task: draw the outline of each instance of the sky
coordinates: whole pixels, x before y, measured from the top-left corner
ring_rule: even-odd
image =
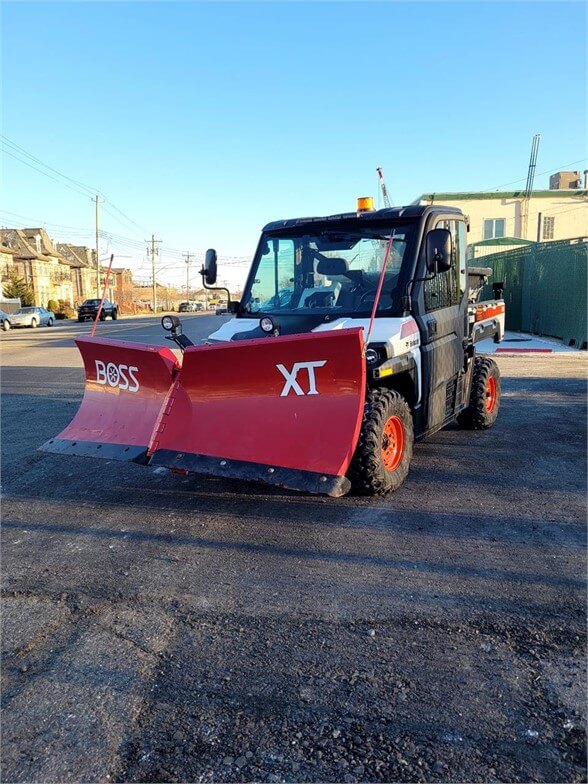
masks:
[[[394,205],[409,203],[425,192],[510,189],[524,186],[533,134],[541,134],[535,187],[548,187],[549,171],[588,168],[586,144],[586,5],[581,2],[438,2],[214,2],[3,2],[1,13],[2,74],[2,134],[6,139],[1,171],[0,226],[44,226],[57,241],[94,245],[94,192],[101,192],[101,255],[115,252],[117,266],[131,266],[141,277],[149,274],[144,240],[154,234],[161,239],[160,279],[186,281],[182,253],[195,253],[194,274],[207,247],[218,249],[221,276],[233,286],[243,278],[263,225],[275,219],[353,211],[357,196],[372,195],[379,201],[376,167],[382,166]]]

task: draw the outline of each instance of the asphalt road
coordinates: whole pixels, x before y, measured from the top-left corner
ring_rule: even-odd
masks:
[[[90,328],[76,324],[2,334],[2,582],[3,590],[2,781],[585,781],[586,441],[585,358],[580,354],[498,359],[503,375],[503,403],[496,428],[482,434],[449,428],[416,447],[412,472],[403,490],[386,499],[326,499],[236,482],[180,476],[135,465],[38,453],[37,447],[68,424],[83,394],[83,370],[71,337]],[[144,342],[164,342],[155,318],[100,324],[100,334]],[[186,334],[202,338],[222,317],[186,317]]]

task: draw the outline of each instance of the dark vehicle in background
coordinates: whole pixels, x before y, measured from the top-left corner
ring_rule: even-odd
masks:
[[[184,301],[179,304],[178,311],[181,312],[198,312],[204,309],[203,303],[194,301]]]
[[[28,327],[35,328],[39,326],[45,326],[52,327],[55,321],[55,315],[53,312],[41,307],[28,306],[22,307],[8,317],[8,327],[6,327],[6,321],[4,321],[3,328],[8,330],[12,327]]]
[[[78,308],[78,322],[83,322],[87,319],[95,319],[97,313],[100,305],[100,299],[86,299]],[[109,316],[115,321],[118,317],[118,306],[105,298],[100,316],[100,320],[103,321]]]

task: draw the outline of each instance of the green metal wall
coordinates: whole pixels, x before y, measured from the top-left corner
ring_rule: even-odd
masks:
[[[517,249],[483,257],[483,265],[493,268],[492,278],[482,293],[481,299],[493,297],[491,282],[505,281],[506,329],[518,331],[525,331],[560,339],[566,344],[586,349],[587,333],[587,278],[588,244],[585,237],[577,240],[567,240],[535,244]]]

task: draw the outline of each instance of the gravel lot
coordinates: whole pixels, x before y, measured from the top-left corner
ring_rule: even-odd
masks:
[[[66,324],[47,330],[21,330],[2,335],[2,621],[3,781],[551,781],[585,781],[586,511],[586,363],[583,354],[497,358],[503,374],[503,404],[496,428],[483,434],[449,428],[416,447],[412,473],[403,490],[388,499],[326,499],[236,482],[179,476],[134,465],[41,454],[35,449],[70,421],[83,391],[83,370],[71,336],[89,331],[89,325]],[[155,318],[101,324],[103,336],[163,343]],[[223,317],[186,317],[185,330],[192,338],[206,335]]]

